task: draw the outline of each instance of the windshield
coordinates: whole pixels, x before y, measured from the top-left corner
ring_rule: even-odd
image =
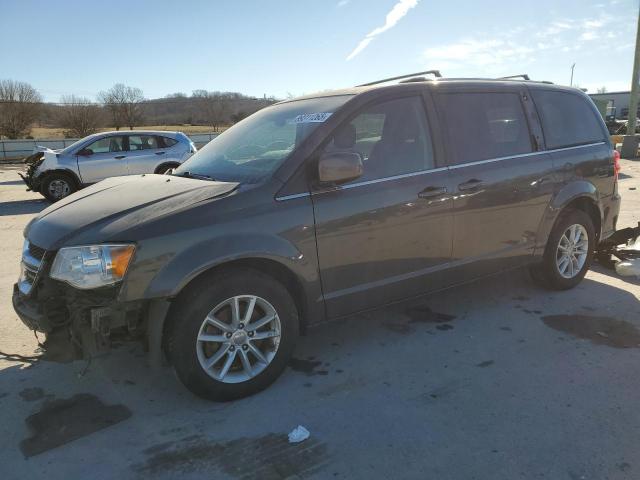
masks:
[[[65,154],[67,153],[71,153],[75,148],[88,140],[88,139],[93,136],[91,135],[78,140],[70,145],[61,150],[61,153]]]
[[[278,104],[261,110],[224,132],[209,143],[174,171],[175,175],[192,176],[196,178],[207,178],[223,181],[234,181],[244,183],[257,183],[272,174],[289,154],[314,130],[350,98],[349,94],[300,100]]]

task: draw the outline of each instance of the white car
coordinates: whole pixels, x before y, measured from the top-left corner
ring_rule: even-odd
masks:
[[[193,142],[184,134],[180,132],[152,131],[134,131],[118,131],[94,134],[84,138],[61,150],[43,149],[27,159],[28,167],[25,175],[21,175],[30,190],[37,191],[51,201],[56,201],[83,187],[100,181],[109,177],[148,173],[164,173],[168,170],[177,167],[197,151]]]

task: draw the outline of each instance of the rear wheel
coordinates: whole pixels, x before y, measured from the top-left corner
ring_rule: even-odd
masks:
[[[177,168],[180,165],[177,163],[166,163],[168,164],[163,164],[156,168],[156,171],[153,173],[160,174],[166,174],[169,170]]]
[[[188,389],[206,399],[226,401],[243,397],[259,392],[275,381],[285,368],[293,350],[298,334],[298,313],[293,300],[287,290],[276,280],[260,272],[249,269],[239,269],[214,275],[199,283],[181,297],[171,313],[167,344],[168,352],[178,376]]]
[[[572,288],[581,282],[589,268],[593,259],[595,247],[595,232],[592,220],[586,213],[580,210],[569,210],[562,213],[550,235],[541,264],[531,267],[532,278],[541,285],[547,288],[561,290]]]
[[[40,192],[51,202],[55,202],[69,195],[77,190],[75,181],[67,174],[54,172],[46,175],[42,180],[40,188]]]

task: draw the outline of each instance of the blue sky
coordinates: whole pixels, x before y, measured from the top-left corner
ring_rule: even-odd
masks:
[[[445,76],[500,76],[527,72],[533,78],[568,84],[571,64],[576,62],[574,82],[592,92],[604,85],[609,91],[629,89],[639,0],[482,0],[460,0],[445,2],[429,0],[355,0],[187,1],[68,1],[0,0],[0,77],[31,82],[48,101],[58,101],[63,94],[75,94],[94,99],[97,93],[119,82],[141,88],[148,99],[198,89],[244,92],[249,95],[282,97],[353,85],[381,78],[433,68],[441,69]]]

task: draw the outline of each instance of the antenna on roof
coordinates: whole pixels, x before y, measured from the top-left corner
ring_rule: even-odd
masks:
[[[430,74],[435,76],[437,78],[443,78],[439,70],[430,70],[428,71],[420,72],[403,75],[384,79],[363,84],[356,86],[361,87],[374,85],[391,81],[396,80],[422,75],[426,75]]]
[[[529,74],[518,74],[520,75],[516,75],[501,77],[499,77],[498,80],[503,80],[512,79],[521,78],[528,81],[531,78],[527,75]]]

